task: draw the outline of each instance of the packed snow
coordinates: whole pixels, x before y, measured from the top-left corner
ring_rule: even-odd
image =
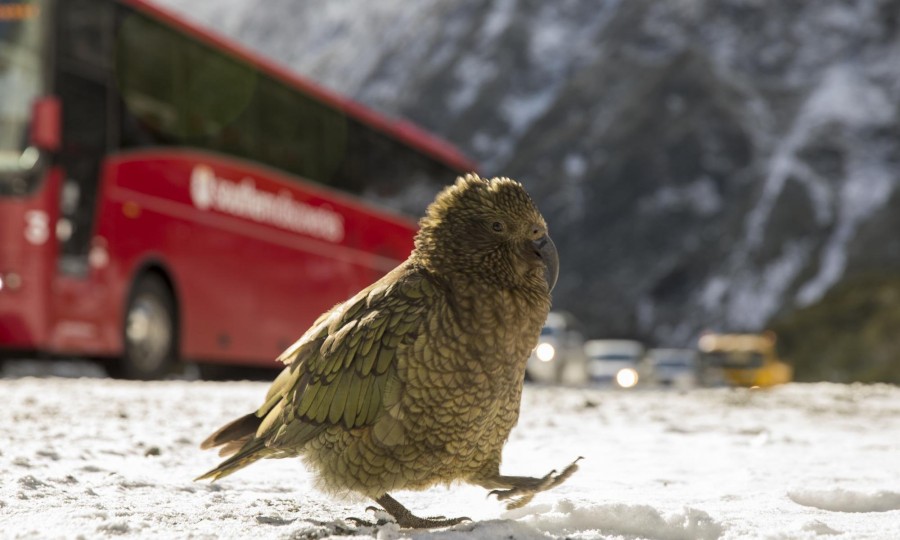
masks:
[[[503,471],[508,474],[543,475],[583,455],[579,471],[560,487],[540,494],[526,507],[511,512],[480,488],[464,485],[437,487],[421,493],[399,492],[394,495],[419,515],[469,516],[472,521],[437,531],[402,531],[381,512],[366,511],[370,500],[334,500],[313,489],[314,480],[299,459],[265,460],[213,484],[191,480],[217,463],[216,454],[198,450],[197,443],[221,424],[258,406],[268,386],[263,382],[207,382],[184,380],[145,383],[110,380],[61,365],[65,376],[51,376],[33,363],[8,364],[0,385],[2,399],[0,465],[0,538],[313,538],[355,536],[366,538],[643,538],[666,539],[807,538],[900,539],[900,388],[884,385],[793,384],[769,390],[726,389],[623,391],[527,386],[520,421],[505,449]],[[345,518],[361,518],[371,525]]]

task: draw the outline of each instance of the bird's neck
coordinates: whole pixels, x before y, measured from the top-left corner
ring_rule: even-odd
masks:
[[[443,290],[443,297],[446,301],[447,323],[471,338],[471,342],[483,344],[485,349],[509,356],[512,362],[523,354],[526,358],[537,342],[541,329],[549,312],[551,299],[547,291],[527,286],[515,287],[504,287],[466,272],[437,272],[428,266],[427,261],[413,257],[411,261]]]
[[[468,282],[451,284],[449,297],[451,309],[460,329],[473,338],[473,343],[482,343],[486,351],[491,350],[513,362],[523,361],[536,344],[550,308],[550,298],[546,293],[536,294],[526,290],[502,288],[486,284]]]

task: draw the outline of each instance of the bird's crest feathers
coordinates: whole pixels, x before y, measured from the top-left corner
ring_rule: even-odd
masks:
[[[426,230],[439,224],[448,217],[448,213],[455,211],[467,213],[494,211],[520,212],[525,209],[539,215],[531,198],[519,182],[506,177],[482,178],[476,174],[470,173],[457,179],[455,183],[443,189],[428,208],[425,215],[420,222],[421,227]]]

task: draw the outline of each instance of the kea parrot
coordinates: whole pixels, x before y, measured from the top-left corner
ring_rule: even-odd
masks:
[[[321,315],[306,333],[278,357],[286,366],[273,382],[260,408],[222,427],[203,442],[201,448],[222,447],[220,455],[230,457],[197,479],[219,479],[262,458],[301,457],[316,475],[318,488],[333,494],[358,494],[373,499],[404,528],[449,527],[469,518],[418,518],[389,494],[396,490],[415,490],[461,481],[484,487],[513,509],[527,504],[535,494],[560,484],[577,470],[577,459],[563,470],[536,477],[502,475],[500,471],[502,449],[518,419],[526,363],[550,310],[552,289],[558,277],[558,255],[541,214],[521,184],[508,178],[485,179],[470,173],[443,189],[428,207],[407,260],[358,294]]]

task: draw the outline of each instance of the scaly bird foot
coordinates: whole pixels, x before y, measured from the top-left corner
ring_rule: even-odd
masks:
[[[443,516],[437,516],[429,518],[423,518],[413,515],[410,511],[388,494],[384,494],[376,500],[397,522],[401,528],[408,528],[419,529],[448,527],[456,525],[464,521],[472,521],[467,517],[463,517],[448,519]],[[373,507],[367,509],[378,510]]]
[[[488,496],[495,495],[499,501],[511,500],[507,505],[508,510],[519,508],[529,503],[537,493],[548,490],[562,483],[578,470],[577,462],[584,458],[579,457],[558,474],[555,469],[551,471],[543,477],[522,486],[516,486],[509,489],[503,490],[496,489],[489,492]]]

